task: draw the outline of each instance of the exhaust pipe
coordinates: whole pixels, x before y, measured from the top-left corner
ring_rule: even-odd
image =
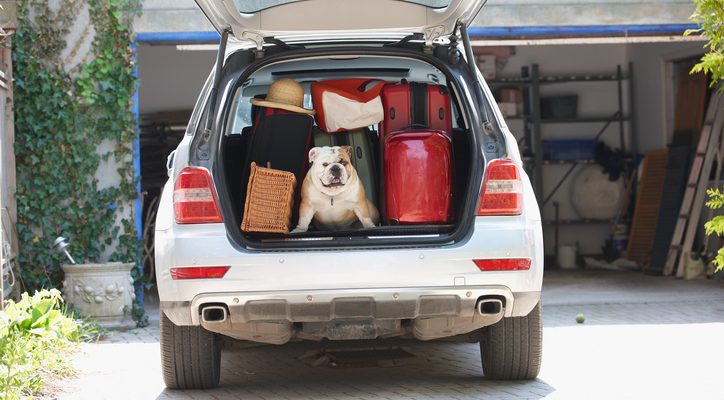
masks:
[[[216,324],[225,322],[227,319],[227,312],[226,307],[220,306],[204,306],[201,313],[203,323],[212,323]]]
[[[478,314],[482,316],[496,316],[502,313],[503,309],[503,302],[498,298],[484,298],[477,301],[476,307]]]

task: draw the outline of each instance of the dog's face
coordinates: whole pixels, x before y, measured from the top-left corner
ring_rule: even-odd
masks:
[[[350,162],[352,149],[350,146],[343,146],[325,147],[313,147],[309,153],[309,160],[312,165],[309,172],[312,176],[312,180],[315,187],[321,192],[331,196],[338,194],[347,189],[349,182],[356,172]]]

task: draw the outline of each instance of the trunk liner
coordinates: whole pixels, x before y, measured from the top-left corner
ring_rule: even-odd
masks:
[[[406,225],[384,226],[366,229],[355,229],[335,231],[310,231],[302,233],[287,234],[249,233],[245,235],[247,239],[265,241],[283,241],[299,239],[329,238],[350,237],[380,236],[409,235],[434,235],[448,233],[454,230],[455,224],[445,224],[443,225]]]

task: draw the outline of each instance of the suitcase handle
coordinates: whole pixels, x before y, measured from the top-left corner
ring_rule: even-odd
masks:
[[[415,123],[408,125],[401,128],[400,130],[419,129],[429,129],[429,126],[425,124]]]
[[[371,89],[366,88],[370,83],[374,82],[378,82],[385,83],[386,81],[379,79],[375,78],[371,78],[371,79],[366,80],[359,85],[357,89],[358,91],[362,92],[366,92]],[[381,90],[384,85],[384,84],[380,86],[379,90]]]

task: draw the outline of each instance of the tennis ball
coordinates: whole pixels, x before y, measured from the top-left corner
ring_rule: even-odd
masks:
[[[584,323],[585,319],[585,318],[584,314],[580,313],[578,314],[577,314],[575,318],[577,323],[581,324]]]

